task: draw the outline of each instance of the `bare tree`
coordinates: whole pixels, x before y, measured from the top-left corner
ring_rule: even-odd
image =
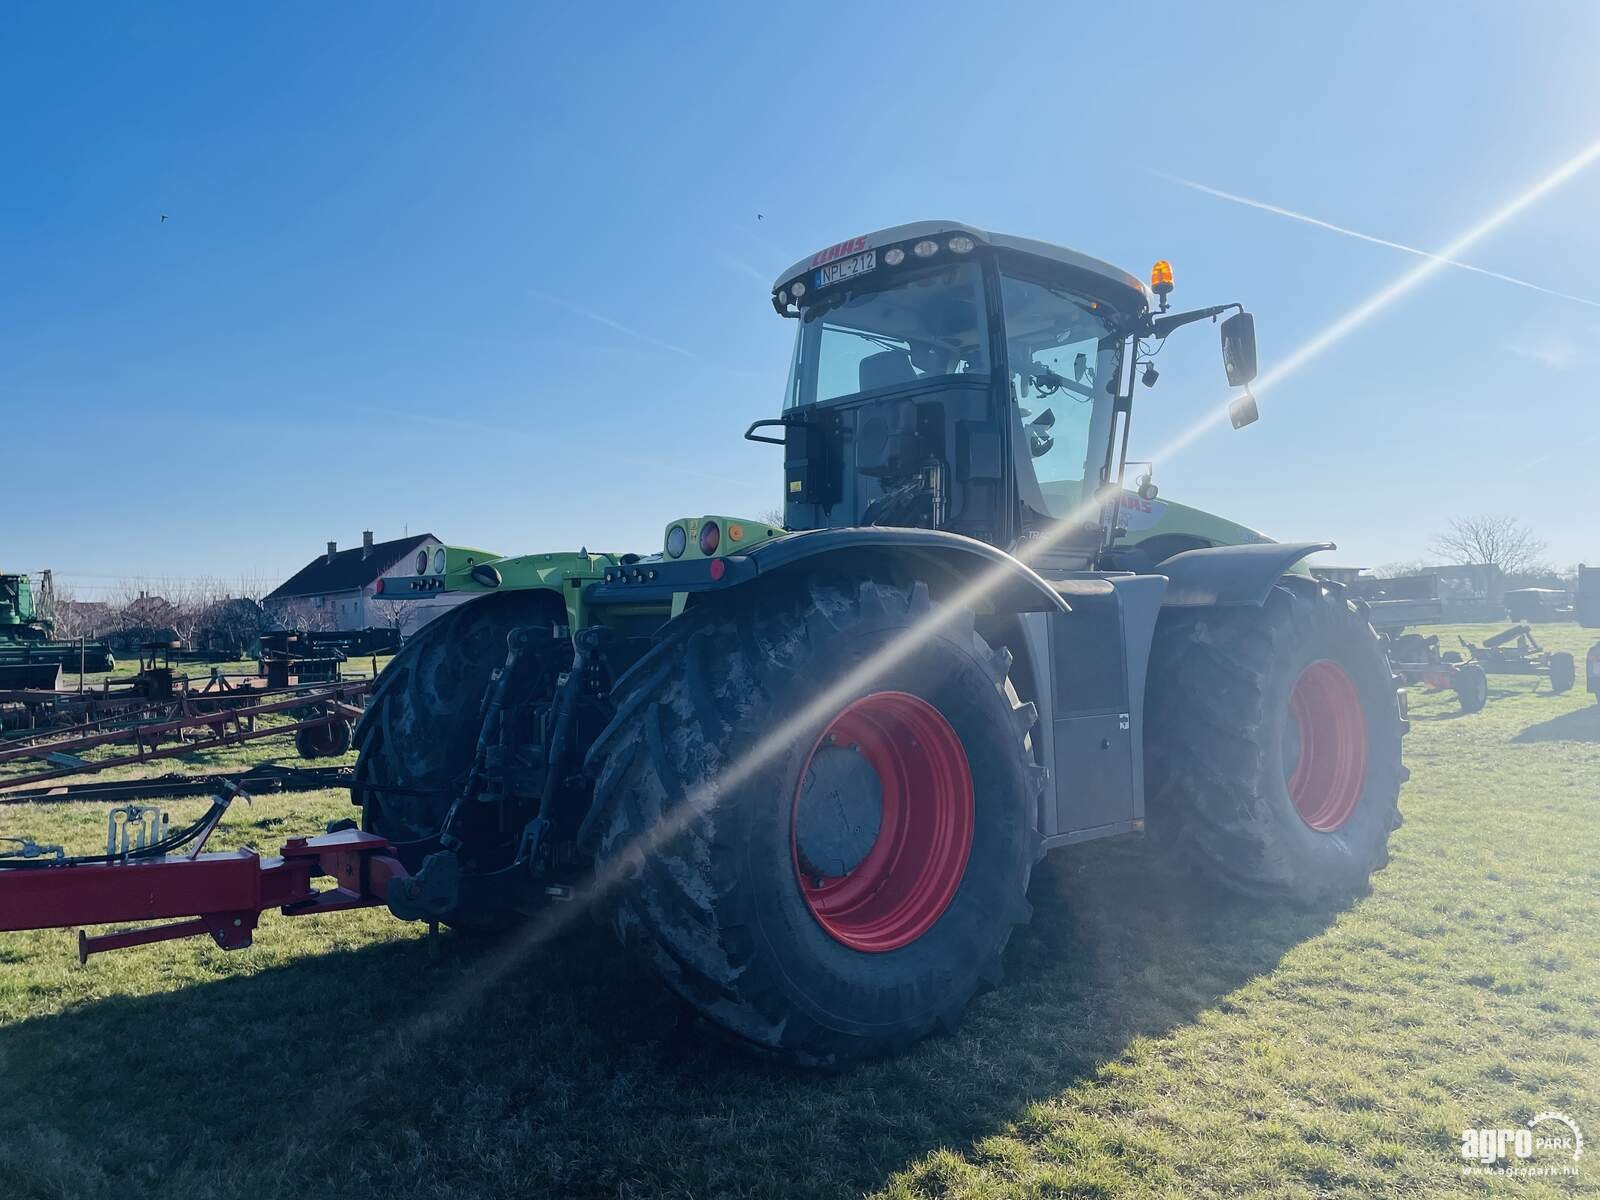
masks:
[[[56,583],[53,589],[51,616],[54,638],[70,641],[81,639],[94,640],[104,635],[111,623],[111,613],[104,602],[81,599],[72,587]]]
[[[180,606],[161,594],[160,586],[144,579],[124,579],[109,590],[106,597],[108,634],[124,649],[132,648],[146,640],[158,640],[177,630],[182,617]]]
[[[1422,574],[1436,564],[1430,560],[1422,558],[1406,560],[1398,560],[1380,565],[1377,569],[1378,576],[1385,578],[1395,578]]]
[[[275,603],[268,607],[272,617],[282,628],[307,632],[331,631],[338,628],[334,608],[326,603],[319,605],[304,597],[293,597]]]
[[[416,605],[413,601],[390,599],[386,599],[381,596],[372,596],[368,602],[371,610],[385,626],[392,629],[399,635],[404,635],[409,625],[413,624],[417,611]]]
[[[781,506],[775,506],[765,510],[760,514],[760,518],[764,523],[777,529],[784,529],[785,509]]]
[[[210,579],[178,579],[162,580],[157,589],[166,603],[163,613],[163,623],[178,635],[178,640],[187,648],[195,647],[198,633],[207,611],[224,593],[220,583]]]
[[[1497,567],[1506,575],[1537,574],[1548,572],[1548,568],[1542,557],[1547,545],[1515,516],[1485,514],[1450,520],[1448,530],[1436,536],[1430,551],[1453,564],[1485,564]]]
[[[51,624],[54,638],[72,640],[93,635],[88,607],[80,601],[71,587],[56,582],[52,572],[44,571],[41,576],[36,603],[37,615]]]

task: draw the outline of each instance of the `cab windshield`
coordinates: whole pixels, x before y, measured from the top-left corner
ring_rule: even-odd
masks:
[[[945,376],[987,376],[990,370],[981,267],[971,260],[892,275],[893,287],[870,288],[882,278],[822,296],[802,312],[785,403],[785,408],[829,401]]]

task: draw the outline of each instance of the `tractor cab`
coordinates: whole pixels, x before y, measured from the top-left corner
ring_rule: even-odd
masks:
[[[0,627],[5,629],[14,636],[26,636],[21,631],[31,628],[35,621],[34,606],[28,576],[17,574],[0,574]]]
[[[773,286],[773,307],[798,325],[782,418],[761,425],[784,425],[786,524],[792,528],[907,526],[951,530],[1005,549],[1048,532],[1050,566],[1090,567],[1115,536],[1123,470],[1134,373],[1144,361],[1139,341],[1236,306],[1165,316],[1172,270],[1158,262],[1151,290],[1125,271],[1071,250],[944,221],[899,226],[836,244],[790,267]],[[1253,373],[1253,332],[1232,323],[1237,357]]]

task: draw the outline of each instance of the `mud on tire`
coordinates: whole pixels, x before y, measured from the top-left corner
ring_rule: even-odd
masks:
[[[618,934],[678,995],[726,1033],[760,1051],[796,1063],[827,1066],[898,1050],[935,1029],[953,1030],[972,995],[1000,979],[1002,953],[1013,927],[1031,914],[1025,895],[1038,844],[1036,809],[1046,774],[1033,761],[1026,734],[1036,718],[1032,705],[1019,704],[1008,682],[1010,654],[991,649],[973,628],[971,615],[937,608],[921,583],[908,589],[850,579],[732,597],[723,606],[691,611],[668,627],[659,643],[614,688],[617,716],[593,747],[589,761],[597,777],[598,871],[624,877],[613,917]],[[926,929],[874,952],[853,948],[826,929],[803,888],[795,820],[801,792],[816,783],[806,769],[824,730],[854,701],[893,693],[917,697],[948,723],[971,769],[971,845],[954,892]],[[939,625],[912,653],[856,685],[842,684],[857,665],[918,622]]]
[[[1147,822],[1152,840],[1178,869],[1191,870],[1240,892],[1314,904],[1346,897],[1364,888],[1371,873],[1386,864],[1389,833],[1400,824],[1398,792],[1406,773],[1401,763],[1402,720],[1388,659],[1376,634],[1340,591],[1300,577],[1285,576],[1263,606],[1165,610],[1152,649],[1147,696]]]

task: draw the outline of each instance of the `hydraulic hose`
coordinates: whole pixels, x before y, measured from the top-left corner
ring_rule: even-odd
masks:
[[[60,858],[14,860],[0,859],[0,871],[57,869],[75,866],[109,865],[121,862],[162,857],[189,844],[201,836],[217,822],[229,806],[229,799],[214,799],[205,814],[189,825],[170,833],[164,838],[138,849],[131,849],[125,854],[103,854],[68,856]]]

